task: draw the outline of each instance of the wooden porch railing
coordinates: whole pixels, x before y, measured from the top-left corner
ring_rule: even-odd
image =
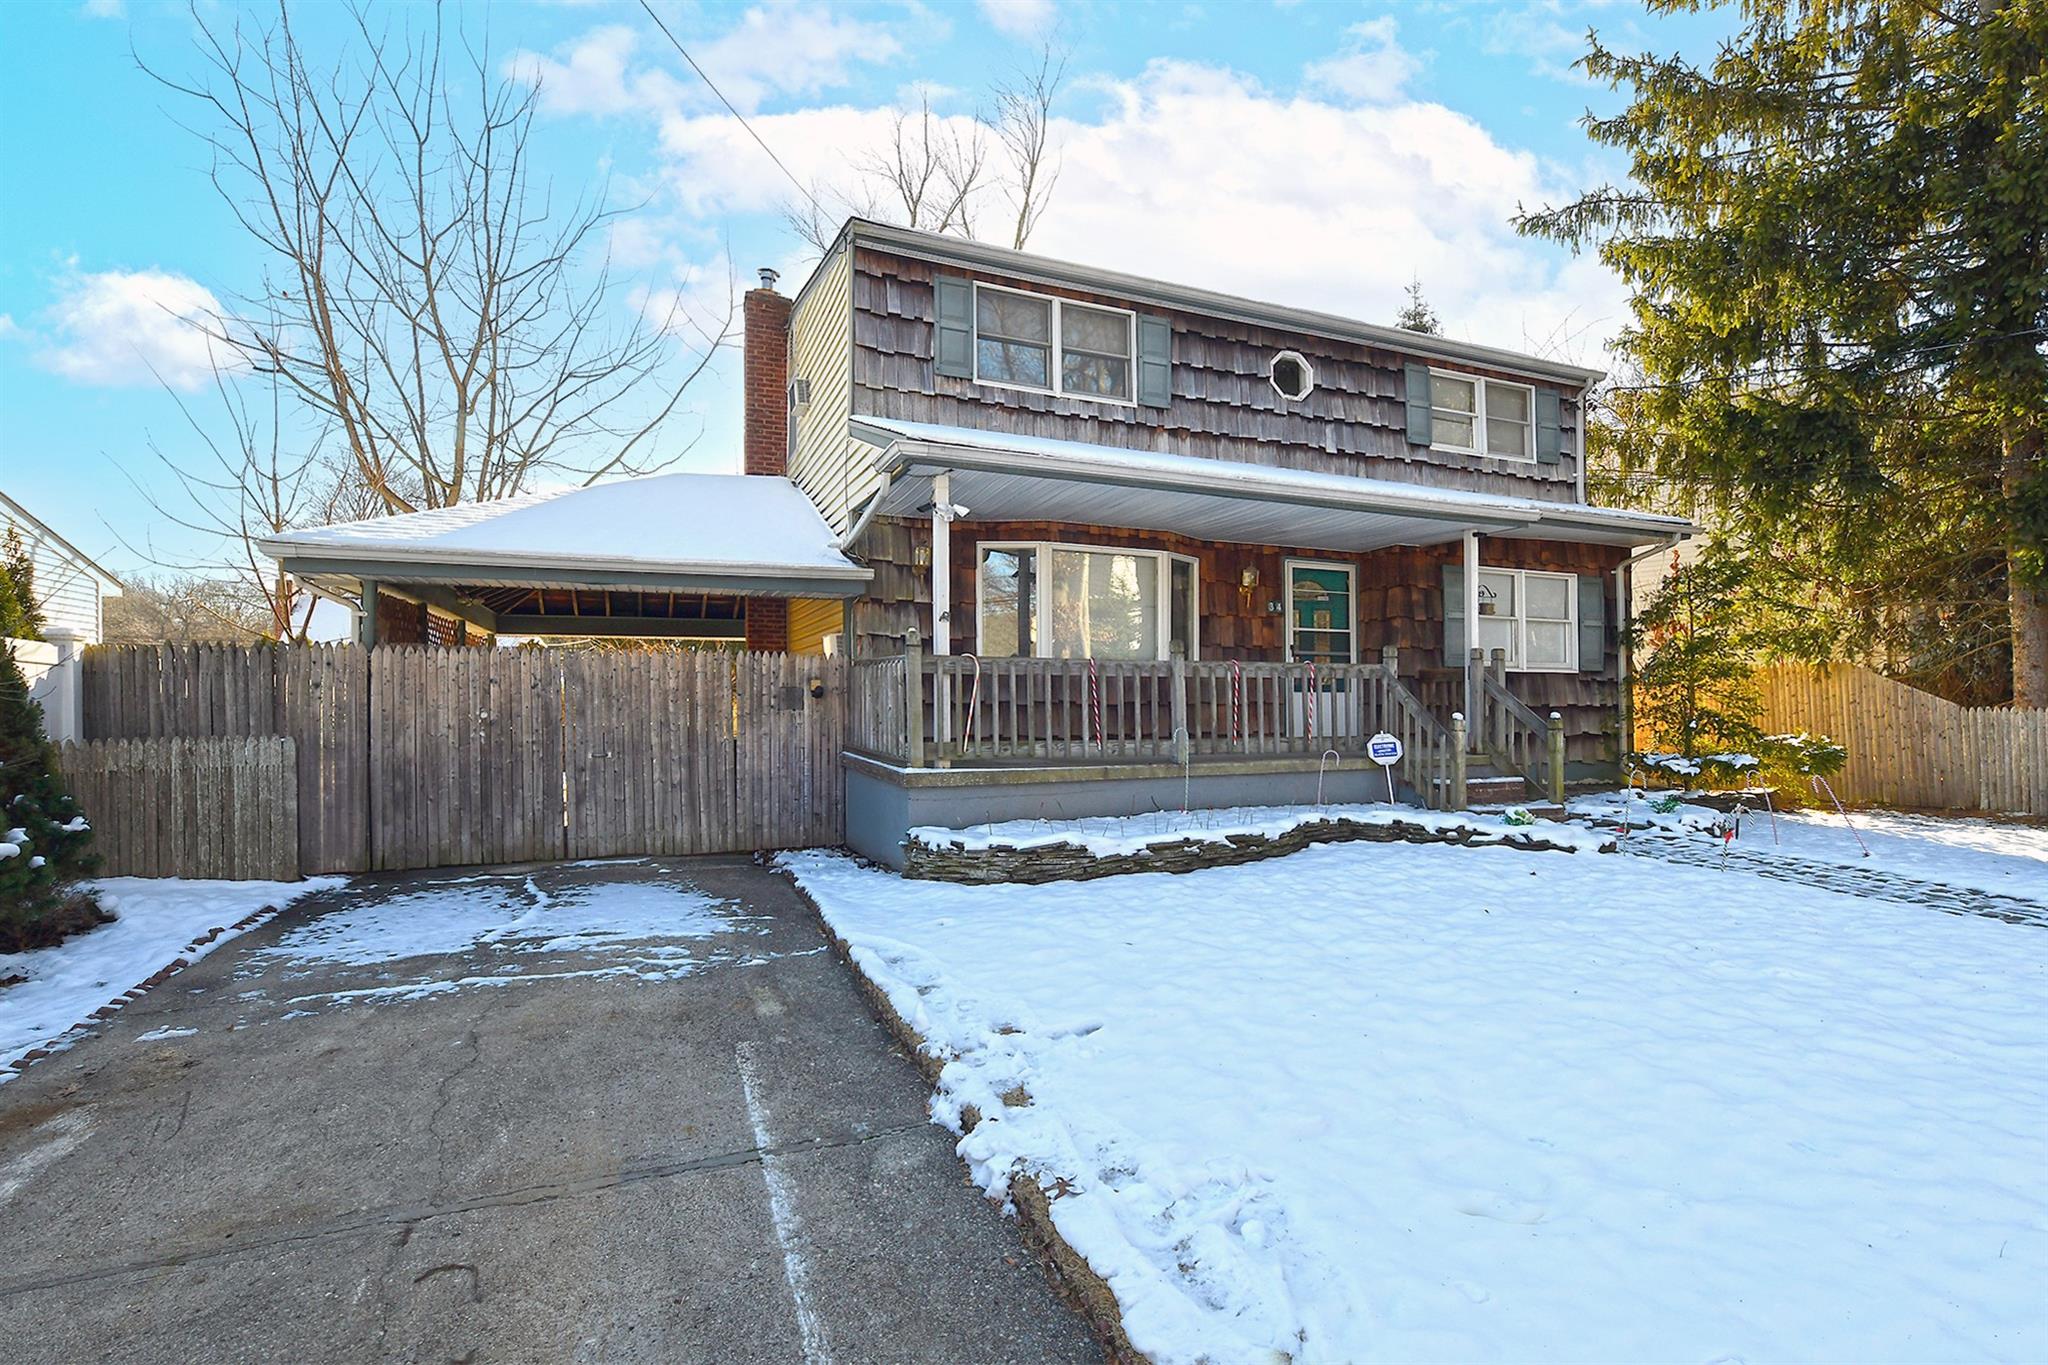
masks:
[[[1495,648],[1489,661],[1482,649],[1472,650],[1473,671],[1478,681],[1478,718],[1471,731],[1475,748],[1501,767],[1523,778],[1530,791],[1545,793],[1551,801],[1561,803],[1564,797],[1562,718],[1554,711],[1547,719],[1509,692],[1505,680],[1505,650]]]
[[[854,664],[852,743],[863,752],[908,765],[978,763],[1097,764],[1107,762],[1174,762],[1233,757],[1317,757],[1327,750],[1362,757],[1368,737],[1383,730],[1400,738],[1405,752],[1396,775],[1432,806],[1463,805],[1461,743],[1398,678],[1394,660],[1340,665],[1166,661],[1110,661],[924,656],[913,643],[905,655]],[[918,705],[908,702],[908,680],[920,678]]]

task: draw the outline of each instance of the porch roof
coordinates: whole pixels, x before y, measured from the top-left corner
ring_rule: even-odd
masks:
[[[1486,535],[1641,546],[1697,530],[1684,518],[1178,455],[1013,433],[857,416],[851,427],[855,438],[881,449],[875,462],[886,482],[863,515],[910,515],[929,510],[933,475],[951,473],[951,499],[975,519],[1064,521],[1175,532],[1198,538],[1350,552],[1452,541],[1471,529]]]
[[[483,588],[534,588],[773,596],[841,597],[858,595],[872,574],[840,553],[831,531],[805,494],[783,477],[668,473],[289,532],[262,539],[258,547],[296,575],[324,589],[355,589],[363,580]]]

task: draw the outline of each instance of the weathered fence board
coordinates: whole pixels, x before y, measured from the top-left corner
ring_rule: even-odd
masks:
[[[454,649],[407,645],[373,650],[370,668],[371,709],[368,742],[370,861],[378,870],[552,860],[563,856],[561,681],[557,660],[545,651]]]
[[[99,647],[87,652],[84,686],[87,736],[111,742],[287,738],[294,756],[295,866],[308,873],[522,862],[577,857],[705,853],[838,843],[844,830],[838,755],[846,740],[848,664],[822,655],[443,649],[426,646],[207,646]],[[95,791],[101,809],[162,808],[181,830],[194,828],[222,778],[183,762],[137,769],[133,786]],[[164,865],[161,822],[142,821],[132,835],[137,867]]]
[[[289,880],[300,876],[297,766],[294,740],[283,737],[159,738],[66,743],[61,751],[64,778],[92,822],[104,875]]]
[[[2048,815],[2048,710],[1962,707],[1856,665],[1819,669],[1782,663],[1759,674],[1767,731],[1824,733],[1848,746],[1849,762],[1832,784],[1844,801],[1898,806]]]
[[[352,645],[244,645],[101,646],[86,650],[83,686],[86,736],[90,739],[289,737],[297,751],[300,865],[307,874],[361,870],[367,857],[368,653]]]

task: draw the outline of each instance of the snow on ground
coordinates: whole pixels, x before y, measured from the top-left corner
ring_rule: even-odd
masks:
[[[253,955],[252,976],[264,959],[284,961],[290,975],[307,975],[320,966],[386,967],[377,986],[297,997],[291,1004],[416,999],[479,986],[503,986],[574,977],[630,977],[650,981],[675,980],[729,954],[706,954],[692,941],[764,928],[731,903],[690,887],[643,881],[586,883],[549,893],[524,876],[482,874],[457,877],[388,898],[364,896],[293,928]],[[447,975],[451,962],[485,968]],[[409,959],[442,959],[408,968]]]
[[[826,852],[783,859],[902,1015],[946,1058],[933,1114],[953,1126],[968,1103],[986,1116],[960,1149],[991,1193],[1020,1165],[1051,1190],[1058,1229],[1112,1285],[1134,1344],[1158,1361],[1668,1359],[2048,1359],[2048,1028],[2048,931],[1651,859],[1354,842],[1238,868],[1027,887],[910,882]]]
[[[302,896],[342,884],[345,879],[329,877],[291,883],[109,878],[94,883],[102,902],[120,918],[50,948],[0,956],[0,980],[19,975],[27,980],[0,988],[0,1084],[15,1074],[8,1068],[30,1050],[74,1041],[94,1013],[179,958],[195,961],[237,935],[230,927],[267,907],[282,907]],[[215,929],[224,931],[209,943],[196,942]]]
[[[1780,855],[1846,864],[2048,903],[2048,826],[1959,817],[1922,815],[1878,810],[1857,810],[1846,815],[1816,809],[1777,815],[1775,841],[1770,816],[1760,808],[1744,815],[1734,848],[1758,856]],[[1708,807],[1685,803],[1675,812],[1660,814],[1652,808],[1665,793],[1643,795],[1616,791],[1572,798],[1568,805],[1573,814],[1616,823],[1625,811],[1631,825],[1707,833],[1727,817]]]
[[[1380,826],[1399,822],[1437,830],[1477,829],[1483,841],[1533,835],[1573,850],[1594,851],[1613,845],[1614,837],[1555,822],[1514,826],[1498,814],[1433,812],[1405,806],[1348,804],[1248,807],[1160,812],[1067,820],[1021,819],[957,828],[930,826],[911,828],[909,837],[935,847],[952,846],[968,849],[1027,848],[1063,843],[1082,847],[1098,858],[1133,853],[1151,845],[1189,840],[1220,842],[1234,835],[1254,834],[1274,838],[1305,824],[1326,821]]]

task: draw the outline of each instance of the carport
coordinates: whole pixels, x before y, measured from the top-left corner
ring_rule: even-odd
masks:
[[[667,474],[331,525],[272,536],[259,545],[299,581],[354,611],[359,644],[488,644],[502,637],[663,639],[769,650],[815,651],[842,628],[844,605],[864,589],[871,572],[847,558],[805,494],[781,476]]]

